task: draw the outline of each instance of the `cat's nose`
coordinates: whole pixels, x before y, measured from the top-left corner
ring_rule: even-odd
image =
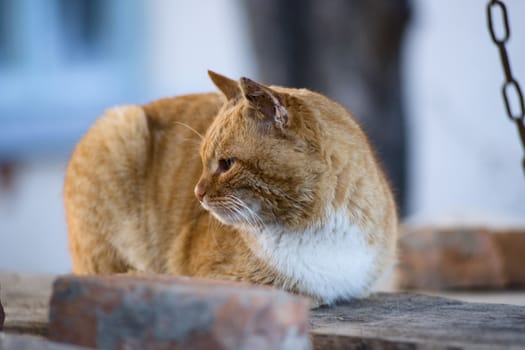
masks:
[[[194,190],[195,195],[197,199],[201,202],[203,201],[204,197],[206,194],[206,189],[204,185],[200,182],[196,185],[196,186]]]

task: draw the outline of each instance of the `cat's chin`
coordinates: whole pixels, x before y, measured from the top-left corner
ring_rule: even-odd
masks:
[[[230,209],[221,207],[216,207],[209,204],[210,203],[201,202],[202,207],[206,210],[215,218],[220,222],[225,225],[247,226],[262,225],[262,222],[254,212],[254,211],[250,209],[242,210],[244,211]]]
[[[233,226],[243,230],[247,230],[249,232],[257,232],[265,225],[261,221],[257,222],[246,220],[244,218],[240,218],[236,215],[218,213],[213,210],[209,210],[213,217],[215,218],[224,225]]]
[[[211,208],[207,205],[205,203],[201,203],[203,204],[203,208],[207,210],[210,214],[220,222],[225,225],[230,225],[239,224],[239,218],[232,214],[226,210],[222,210],[219,208]]]

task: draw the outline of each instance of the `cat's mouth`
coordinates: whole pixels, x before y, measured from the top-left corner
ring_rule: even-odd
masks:
[[[201,203],[202,207],[207,210],[218,220],[222,223],[228,225],[245,224],[258,227],[262,226],[263,222],[261,218],[257,213],[258,209],[256,206],[247,204],[246,202],[236,197],[228,196],[228,197],[212,200],[205,198]]]

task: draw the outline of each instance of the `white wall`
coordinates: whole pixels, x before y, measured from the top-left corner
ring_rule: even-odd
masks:
[[[256,66],[254,56],[251,49],[249,27],[246,23],[240,1],[226,0],[202,0],[198,1],[176,0],[153,0],[148,2],[147,15],[149,19],[147,30],[147,54],[145,62],[147,67],[150,91],[154,97],[194,92],[211,91],[215,90],[208,77],[206,70],[210,69],[235,79],[244,76],[255,77]]]
[[[214,87],[209,81],[206,69],[212,69],[236,79],[244,75],[254,77],[255,65],[250,48],[239,2],[227,0],[176,1],[170,0],[152,0],[147,2],[144,57],[145,85],[143,102],[150,100],[182,93],[213,91]],[[67,247],[67,237],[62,198],[62,187],[66,158],[43,158],[39,159],[27,159],[19,166],[15,186],[11,193],[0,191],[0,270],[63,273],[70,271],[71,265]]]
[[[0,191],[0,270],[35,272],[44,272],[65,273],[70,270],[70,261],[67,249],[66,225],[62,203],[62,189],[66,160],[62,158],[50,158],[43,160],[27,160],[16,168],[16,179],[12,191]]]
[[[486,1],[471,0],[412,1],[415,7],[414,18],[408,41],[405,64],[406,80],[406,98],[410,121],[412,164],[410,171],[412,189],[410,201],[410,209],[415,219],[425,222],[462,221],[502,224],[525,221],[525,175],[520,165],[523,154],[516,128],[507,119],[500,91],[504,77],[496,47],[491,42],[486,23]],[[521,20],[525,12],[525,2],[521,0],[507,0],[511,30],[511,39],[508,48],[514,74],[525,90],[525,21]]]
[[[505,116],[500,91],[503,76],[497,51],[490,41],[485,22],[485,3],[477,0],[421,0],[413,1],[415,12],[405,58],[407,108],[410,116],[412,155],[411,177],[413,189],[410,201],[413,218],[424,221],[438,221],[445,217],[462,218],[475,216],[476,220],[489,221],[506,217],[505,222],[523,220],[525,216],[525,177],[520,167],[522,152],[515,130]],[[236,78],[242,75],[254,76],[255,66],[238,2],[226,0],[186,1],[151,0],[145,15],[149,18],[146,34],[148,45],[144,58],[148,80],[145,100],[181,93],[213,90],[205,71],[210,68]],[[71,269],[67,249],[66,230],[61,195],[66,158],[29,159],[21,165],[13,193],[0,192],[0,270],[64,273]],[[513,34],[509,49],[515,75],[525,90],[525,24],[520,15],[525,13],[525,1],[507,0]]]

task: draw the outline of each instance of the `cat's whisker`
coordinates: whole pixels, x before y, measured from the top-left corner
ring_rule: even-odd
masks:
[[[255,227],[255,228],[264,226],[264,223],[261,217],[247,205],[244,201],[237,197],[233,195],[229,195],[231,196],[227,196],[237,205],[241,207],[239,208],[246,210],[249,214],[249,221],[251,225]]]
[[[224,206],[236,214],[236,216],[241,217],[246,221],[251,221],[251,217],[242,211],[243,208],[241,204],[235,201],[229,196],[224,199]]]
[[[232,214],[238,218],[243,219],[246,221],[249,221],[249,217],[244,213],[241,211],[239,207],[234,206],[230,206],[228,209]]]
[[[236,219],[240,219],[245,221],[249,221],[250,218],[245,215],[240,209],[240,208],[235,205],[235,204],[231,202],[227,202],[228,204],[220,207],[230,213],[230,215],[234,217]]]
[[[235,205],[233,203],[225,198],[216,198],[212,201],[214,202],[208,203],[211,212],[215,211],[224,210],[225,210],[233,214],[234,212],[235,211],[231,208]]]
[[[240,205],[249,212],[260,226],[264,226],[264,222],[260,215],[258,214],[252,209],[243,201],[240,199],[236,197],[233,197],[237,200],[238,200]]]
[[[248,224],[252,225],[253,219],[249,214],[242,210],[243,208],[243,207],[239,205],[234,203],[233,206],[234,211],[246,221],[248,222]]]
[[[237,197],[232,195],[228,195],[228,196],[217,198],[216,197],[210,207],[212,210],[215,208],[226,210],[235,218],[239,220],[245,221],[248,225],[255,228],[259,228],[263,226],[263,222],[259,215],[246,205],[242,200]]]
[[[204,137],[204,136],[193,128],[187,124],[177,121],[174,122],[174,123],[185,127],[190,130],[195,134],[200,137],[201,141]]]
[[[189,143],[189,145],[193,148],[197,149],[199,148],[201,144],[201,140],[200,139],[196,139],[193,137],[184,137],[180,139],[182,140],[180,141],[184,141],[185,143]]]

